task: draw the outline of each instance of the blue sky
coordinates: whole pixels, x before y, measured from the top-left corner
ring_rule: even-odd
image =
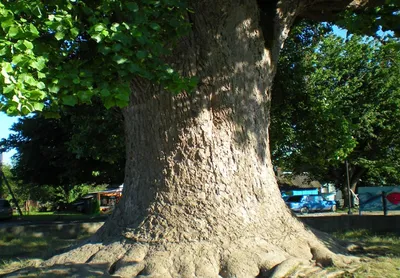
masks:
[[[18,118],[19,117],[11,117],[7,116],[4,112],[0,112],[0,140],[3,138],[8,138],[8,137],[11,132],[9,129],[10,129],[13,123],[17,122]],[[7,164],[11,164],[11,156],[16,153],[15,152],[14,150],[6,153],[3,153],[3,163]]]

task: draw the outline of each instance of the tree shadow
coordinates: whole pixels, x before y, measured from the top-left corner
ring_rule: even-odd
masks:
[[[349,238],[350,242],[354,244],[354,248],[352,248],[348,251],[352,254],[362,257],[376,258],[385,257],[400,258],[400,238],[399,234],[378,234],[368,235],[356,238]]]

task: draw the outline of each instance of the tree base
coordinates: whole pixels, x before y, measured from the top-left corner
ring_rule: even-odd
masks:
[[[172,277],[328,277],[343,274],[343,269],[353,269],[358,258],[348,256],[344,249],[327,235],[320,233],[323,241],[330,240],[329,244],[337,253],[333,253],[318,240],[309,238],[300,246],[303,250],[303,254],[310,254],[309,258],[291,254],[287,248],[277,245],[262,237],[245,237],[240,240],[232,241],[226,239],[207,242],[190,241],[175,243],[168,242],[150,243],[142,243],[125,238],[115,238],[105,243],[99,243],[95,236],[81,245],[65,253],[53,257],[41,264],[39,268],[29,268],[8,274],[4,277],[55,277],[59,276],[76,277]],[[335,266],[342,270],[328,274],[323,268]],[[309,237],[310,233],[305,230],[303,236]]]

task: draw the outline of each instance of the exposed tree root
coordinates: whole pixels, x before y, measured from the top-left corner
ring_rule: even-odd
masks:
[[[324,272],[323,268],[329,266],[337,266],[342,269],[350,268],[351,263],[357,262],[357,258],[333,253],[318,241],[310,241],[306,247],[310,256],[306,258],[298,257],[261,238],[244,238],[235,242],[224,241],[214,242],[208,242],[152,243],[140,243],[124,238],[107,243],[100,243],[88,242],[68,252],[54,257],[46,261],[38,268],[29,268],[12,273],[4,277],[56,277],[60,276],[75,277],[164,277],[251,277],[334,277],[335,273]],[[337,274],[343,273],[341,269]]]

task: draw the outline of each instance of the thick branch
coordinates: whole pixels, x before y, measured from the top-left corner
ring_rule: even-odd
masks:
[[[384,0],[327,0],[316,0],[314,1],[304,1],[303,8],[301,12],[299,13],[299,17],[316,21],[335,21],[338,17],[340,13],[347,9],[355,11],[364,9],[369,7],[373,7],[385,4]]]

